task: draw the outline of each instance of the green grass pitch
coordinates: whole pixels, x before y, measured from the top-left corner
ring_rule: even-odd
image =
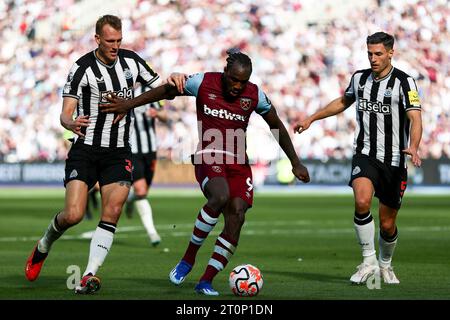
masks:
[[[351,195],[276,195],[256,193],[253,208],[248,212],[237,251],[224,271],[215,278],[214,287],[222,294],[217,299],[243,299],[233,296],[228,286],[228,275],[235,265],[250,263],[260,268],[264,278],[264,286],[259,295],[251,300],[324,300],[423,299],[450,299],[449,281],[450,277],[449,258],[450,232],[450,197],[406,194],[398,217],[399,239],[393,264],[401,285],[389,286],[381,282],[381,288],[370,290],[364,285],[358,286],[349,284],[349,278],[362,259],[353,226],[353,199]],[[206,299],[194,292],[193,288],[204,270],[216,239],[223,225],[222,218],[200,250],[194,269],[182,285],[176,288],[168,281],[168,273],[182,256],[187,245],[198,210],[204,203],[204,198],[197,192],[153,192],[150,196],[156,226],[162,237],[162,243],[157,247],[152,249],[137,212],[131,220],[122,215],[111,251],[98,274],[102,280],[102,289],[93,296],[77,296],[67,285],[70,266],[78,266],[83,272],[87,262],[90,240],[84,235],[94,230],[98,222],[98,210],[93,221],[85,220],[67,231],[63,237],[54,244],[39,278],[31,284],[24,278],[24,264],[37,239],[42,235],[51,218],[63,205],[63,189],[0,189],[0,299],[117,300],[183,300]],[[378,228],[377,202],[375,198],[372,210]]]

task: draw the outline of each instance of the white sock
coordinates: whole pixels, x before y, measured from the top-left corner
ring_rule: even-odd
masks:
[[[143,224],[149,236],[152,234],[156,234],[157,232],[154,225],[152,214],[152,210],[149,201],[146,199],[140,199],[135,201],[136,208],[141,218]]]
[[[90,247],[89,258],[87,267],[83,275],[84,276],[90,273],[95,276],[99,268],[103,263],[112,245],[114,234],[116,228],[115,225],[102,222],[101,221],[96,229],[91,240]]]
[[[374,239],[375,235],[375,226],[372,215],[371,216],[370,211],[364,218],[360,218],[361,216],[355,214],[354,223],[356,234],[360,245],[362,250],[362,255],[365,263],[372,264],[377,264],[378,262],[376,258],[375,243]]]
[[[390,241],[385,240],[382,236],[380,230],[379,237],[379,262],[380,266],[386,268],[390,266],[396,245],[398,236],[397,235],[397,230],[395,233],[392,240]]]
[[[58,214],[52,219],[52,220],[47,229],[43,237],[39,240],[38,245],[38,250],[43,253],[47,253],[50,249],[52,244],[66,231],[64,230],[60,230],[54,225],[58,222],[55,222],[56,218]]]

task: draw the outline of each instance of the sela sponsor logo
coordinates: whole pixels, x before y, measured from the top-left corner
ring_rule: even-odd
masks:
[[[206,105],[204,105],[204,114],[223,119],[225,119],[233,121],[240,121],[245,122],[247,118],[243,115],[232,113],[227,110],[223,109],[212,109],[210,108]]]
[[[381,102],[377,101],[376,102],[365,100],[367,99],[360,99],[358,103],[358,111],[365,111],[378,113],[387,114],[391,114],[391,106],[389,105],[382,104]]]
[[[100,103],[108,103],[107,99],[106,101],[106,96],[107,96],[112,93],[116,95],[117,97],[125,99],[132,99],[134,95],[133,94],[133,88],[122,88],[121,90],[115,91],[101,91],[100,94]]]

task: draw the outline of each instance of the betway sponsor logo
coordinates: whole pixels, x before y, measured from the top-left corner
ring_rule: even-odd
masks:
[[[116,95],[117,97],[125,99],[132,99],[133,97],[133,88],[122,88],[121,90],[115,91],[101,91],[100,94],[100,103],[108,103],[107,99],[106,101],[106,96],[107,96],[112,93]]]
[[[232,113],[227,110],[223,109],[212,109],[210,108],[206,105],[204,105],[204,114],[219,118],[224,119],[235,121],[240,121],[245,122],[247,118],[243,115]]]
[[[392,106],[383,104],[378,101],[375,102],[366,100],[367,99],[360,99],[358,105],[358,111],[365,111],[378,113],[387,114],[391,114],[391,107]]]

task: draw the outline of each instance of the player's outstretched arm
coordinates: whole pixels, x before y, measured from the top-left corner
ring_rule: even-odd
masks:
[[[128,111],[136,107],[153,102],[165,99],[172,99],[176,96],[180,95],[176,87],[168,83],[166,83],[144,93],[132,99],[124,99],[117,96],[113,94],[105,97],[108,103],[104,104],[99,104],[100,111],[107,113],[114,113],[118,114],[114,120],[114,123],[118,122],[126,115]]]
[[[300,180],[306,183],[310,181],[309,173],[306,167],[300,162],[299,158],[296,153],[294,147],[287,131],[284,125],[278,115],[273,105],[269,111],[263,115],[264,120],[267,122],[272,132],[277,139],[278,137],[278,142],[283,151],[285,152],[289,159],[293,168],[292,171],[295,176]]]
[[[314,121],[329,117],[337,114],[345,110],[351,103],[347,102],[344,95],[332,101],[323,108],[319,110],[312,115],[305,119],[298,122],[294,127],[294,132],[300,133],[308,129]]]

